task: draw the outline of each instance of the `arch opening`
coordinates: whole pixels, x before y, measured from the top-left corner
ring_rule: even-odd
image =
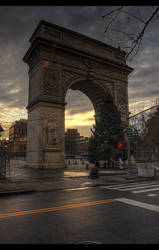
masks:
[[[88,151],[88,139],[91,135],[91,127],[95,124],[95,120],[97,117],[101,107],[102,101],[105,95],[105,93],[101,87],[97,84],[89,80],[79,80],[69,85],[65,97],[65,101],[67,104],[65,107],[65,158],[80,157],[87,157]]]
[[[83,94],[87,96],[93,106],[95,114],[94,114],[97,118],[100,111],[101,106],[103,102],[105,95],[106,88],[103,88],[98,84],[93,81],[86,79],[88,80],[82,80],[84,79],[80,80],[79,80],[71,84],[70,85],[67,91],[71,89],[72,90],[79,91],[83,93]]]
[[[65,131],[68,129],[78,129],[79,133],[83,136],[85,137],[89,137],[91,133],[91,131],[90,129],[95,122],[95,112],[94,107],[92,103],[88,97],[82,92],[78,90],[75,90],[69,89],[67,92],[65,99],[67,104],[65,108]]]

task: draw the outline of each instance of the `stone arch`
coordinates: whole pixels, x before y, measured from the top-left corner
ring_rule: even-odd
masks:
[[[90,79],[81,77],[82,78],[78,78],[75,80],[69,81],[69,83],[67,85],[67,90],[70,89],[74,90],[78,90],[85,94],[88,97],[92,104],[94,108],[95,112],[95,117],[97,118],[99,114],[101,106],[102,103],[105,96],[106,91],[108,91],[108,89],[105,85],[105,87],[100,83],[94,79]]]
[[[127,66],[125,59],[125,52],[91,38],[85,36],[78,33],[48,22],[41,20],[30,38],[31,45],[23,59],[29,66],[29,86],[28,107],[27,150],[27,165],[31,167],[40,168],[59,168],[65,166],[64,153],[64,127],[65,119],[64,115],[65,111],[65,96],[68,89],[79,90],[86,94],[93,104],[97,118],[105,93],[109,90],[112,95],[117,106],[121,110],[123,123],[125,120],[125,106],[128,102],[128,75],[133,69]]]

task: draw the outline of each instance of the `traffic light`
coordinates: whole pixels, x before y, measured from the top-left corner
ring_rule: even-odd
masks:
[[[123,147],[123,143],[120,141],[118,144],[118,148],[122,148]]]

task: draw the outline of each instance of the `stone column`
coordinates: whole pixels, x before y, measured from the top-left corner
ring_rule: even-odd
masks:
[[[37,168],[62,168],[65,166],[64,157],[64,107],[60,107],[57,105],[48,105],[40,103],[30,110],[29,109],[28,118],[27,144],[27,166]]]
[[[28,116],[27,143],[27,166],[37,168],[62,168],[65,166],[64,155],[64,116],[65,104],[61,100],[61,74],[60,70],[56,69],[48,62],[42,60],[30,70],[29,75],[29,85]]]

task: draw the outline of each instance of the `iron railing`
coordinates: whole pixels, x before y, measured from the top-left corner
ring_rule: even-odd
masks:
[[[0,179],[4,179],[7,178],[7,173],[11,171],[9,171],[10,169],[10,155],[8,149],[6,147],[0,146]]]

